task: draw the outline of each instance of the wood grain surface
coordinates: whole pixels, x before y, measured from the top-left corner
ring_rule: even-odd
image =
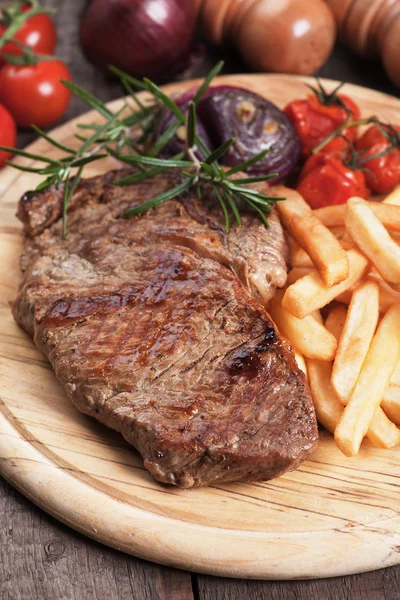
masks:
[[[300,598],[324,600],[340,598],[378,600],[400,600],[400,566],[361,575],[314,581],[292,582],[269,582],[234,580],[204,576],[193,576],[193,592],[191,587],[189,574],[172,569],[167,569],[123,554],[102,546],[72,531],[34,506],[6,483],[0,480],[0,510],[2,517],[0,524],[0,597],[8,599],[55,598],[87,599],[102,598],[134,598],[139,600],[153,598],[188,598],[241,600],[245,598],[282,600]],[[119,86],[100,75],[83,59],[76,41],[77,20],[85,1],[81,0],[67,2],[60,0],[47,0],[45,4],[54,7],[59,36],[58,53],[68,61],[75,81],[84,85],[104,100],[109,100],[120,95]],[[363,62],[339,45],[320,74],[376,88],[389,93],[396,93],[377,64]],[[222,54],[227,61],[225,72],[243,72],[246,68],[234,52],[224,52],[210,48],[205,63],[197,72],[203,75]],[[61,540],[66,546],[62,553],[48,555],[49,544]],[[67,117],[75,116],[84,108],[79,102],[72,102]],[[19,136],[20,147],[24,145],[34,137],[27,131]]]
[[[13,321],[8,304],[16,293],[22,240],[19,224],[14,215],[18,197],[28,189],[33,189],[39,180],[36,175],[7,168],[0,175],[0,205],[1,209],[0,246],[3,267],[0,277],[0,351],[2,357],[0,363],[0,472],[16,487],[51,514],[94,539],[129,553],[168,565],[212,574],[265,579],[305,579],[362,572],[400,562],[400,493],[397,481],[400,474],[400,449],[382,451],[365,444],[358,456],[348,459],[338,451],[330,434],[323,432],[317,451],[295,471],[267,483],[215,485],[210,488],[185,491],[160,485],[145,471],[140,457],[116,434],[76,411],[65,396],[46,360],[36,349],[31,339]],[[280,106],[305,93],[304,79],[280,75],[239,75],[222,77],[220,83],[235,84],[265,95]],[[346,90],[359,104],[364,115],[374,114],[389,122],[398,122],[400,101],[380,93],[349,85]],[[74,136],[77,122],[101,122],[102,118],[93,111],[53,130],[53,136],[62,143],[72,147],[78,143]],[[42,139],[32,144],[29,151],[52,157],[58,156],[59,151]],[[116,165],[112,158],[88,166],[86,175],[99,174]],[[177,93],[196,84],[193,80],[166,86],[168,93]],[[124,101],[116,99],[109,107],[117,111]],[[327,88],[333,88],[338,82],[325,81]],[[21,163],[32,165],[31,159],[17,159]],[[24,378],[18,376],[22,367]]]

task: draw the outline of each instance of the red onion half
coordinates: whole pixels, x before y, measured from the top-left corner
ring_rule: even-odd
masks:
[[[235,166],[251,158],[268,147],[269,152],[262,160],[246,169],[248,173],[254,175],[278,174],[274,182],[284,179],[296,169],[300,158],[300,141],[295,129],[287,115],[267,99],[247,90],[237,87],[224,85],[209,88],[197,106],[197,132],[210,149],[214,150],[231,137],[235,138],[235,142],[221,159],[222,165]],[[177,133],[163,150],[162,154],[167,157],[175,155],[185,150],[185,140]],[[174,100],[186,115],[190,102],[194,97],[197,90],[190,90]],[[168,114],[161,125],[160,134],[174,122],[175,116]],[[199,152],[199,158],[203,158]]]
[[[80,41],[87,58],[100,68],[105,69],[113,65],[138,78],[147,77],[159,82],[165,81],[185,69],[189,62],[196,17],[192,0],[91,0],[82,17],[80,32]]]

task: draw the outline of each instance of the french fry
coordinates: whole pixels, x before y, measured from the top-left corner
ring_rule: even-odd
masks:
[[[382,224],[389,230],[395,232],[400,232],[400,206],[395,206],[394,204],[371,201],[365,203],[371,208],[371,209]],[[346,204],[329,206],[314,210],[314,214],[318,217],[325,226],[330,227],[340,227],[345,224]],[[398,193],[400,198],[400,190]]]
[[[311,393],[318,421],[329,431],[333,434],[339,422],[344,409],[331,384],[331,377],[332,367],[330,362],[316,360],[314,359],[306,359],[307,370]]]
[[[320,208],[314,210],[314,214],[318,217],[325,226],[330,228],[333,227],[344,227],[344,222],[346,207],[345,203],[338,205],[331,205]]]
[[[365,360],[355,387],[338,425],[335,431],[335,441],[341,451],[346,455],[351,456],[357,453],[363,438],[367,432],[376,411],[380,404],[400,356],[400,305],[393,305],[383,318],[373,339]]]
[[[400,425],[400,363],[399,361],[391,378],[389,385],[386,389],[384,395],[381,405],[386,414],[390,420],[394,422],[396,425]]]
[[[400,185],[398,185],[383,201],[383,203],[387,204],[400,205]]]
[[[371,262],[382,276],[385,281],[395,288],[400,288],[400,248],[391,238],[388,232],[365,201],[360,198],[351,198],[347,204],[345,220],[346,227],[350,236],[365,255]]]
[[[343,404],[347,404],[356,383],[374,335],[379,317],[379,284],[371,280],[363,283],[354,291],[349,307],[343,331],[338,346],[332,373],[332,385]]]
[[[381,313],[386,313],[389,307],[400,302],[400,293],[388,285],[380,276],[377,272],[370,271],[366,279],[376,281],[379,283],[379,308]],[[351,301],[352,295],[358,284],[356,284],[335,298],[336,301],[346,305],[349,305]]]
[[[273,320],[276,324],[279,330],[290,342],[298,352],[309,358],[316,358],[320,360],[332,361],[335,355],[337,343],[333,335],[327,331],[325,327],[312,315],[308,316],[303,319],[298,319],[290,313],[282,308],[281,304],[282,292],[278,292],[268,306],[268,310]]]
[[[290,260],[292,267],[307,267],[314,268],[314,265],[311,259],[304,249],[300,247],[298,243],[294,242],[291,247],[290,252]]]
[[[288,231],[309,256],[324,282],[328,286],[334,286],[347,278],[349,274],[349,267],[347,255],[336,238],[321,222],[315,215],[310,207],[296,191],[282,186],[282,192],[286,198],[285,202],[278,203],[278,211]]]
[[[307,376],[307,369],[305,359],[302,354],[301,354],[295,350],[295,356],[296,362],[300,370]]]
[[[298,245],[297,242],[293,242],[290,247],[290,261],[293,268],[314,268],[314,264],[311,259],[309,255],[305,251],[305,250]],[[344,250],[348,250],[354,248],[354,244],[350,240],[344,239],[338,240],[340,244]]]
[[[374,445],[383,448],[392,448],[400,443],[400,431],[392,421],[387,416],[380,406],[375,412],[372,422],[367,432],[367,436]]]
[[[361,279],[365,273],[369,264],[366,258],[357,250],[348,250],[347,255],[349,260],[350,272],[349,277],[344,281],[332,287],[327,287],[322,280],[316,271],[312,271],[289,286],[284,295],[282,302],[283,307],[297,317],[301,319],[310,314],[315,310],[322,308],[348,289]]]
[[[347,315],[347,308],[342,305],[338,305],[331,309],[326,319],[325,324],[326,329],[335,336],[338,342],[342,333],[345,322]]]
[[[289,271],[287,278],[287,284],[290,285],[299,279],[303,277],[311,272],[316,272],[314,267],[311,268],[307,267],[296,267]]]

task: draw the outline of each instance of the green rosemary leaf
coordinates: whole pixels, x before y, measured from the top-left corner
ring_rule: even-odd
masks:
[[[147,109],[146,108],[141,101],[134,90],[132,86],[126,77],[121,77],[121,81],[126,90],[132,99],[137,105],[138,106],[140,111],[144,111]]]
[[[187,147],[190,148],[194,147],[196,132],[196,106],[192,101],[189,106],[187,125]]]
[[[86,102],[90,106],[99,112],[103,116],[108,119],[113,116],[112,112],[106,105],[93,95],[80,86],[70,81],[65,80],[61,79],[62,84],[69,89],[72,93]]]
[[[163,167],[172,168],[189,168],[193,166],[193,164],[191,161],[172,159],[164,159],[146,156],[129,155],[123,154],[116,157],[125,162],[129,162],[129,163],[146,165]]]
[[[234,142],[236,138],[230,138],[230,139],[226,141],[219,147],[208,156],[205,161],[206,164],[210,165],[215,162],[216,162],[227,152]]]
[[[131,127],[137,124],[142,123],[146,118],[151,120],[153,109],[154,111],[154,105],[147,108],[146,107],[142,110],[135,111],[135,112],[129,115],[123,119],[123,123],[125,127]]]
[[[12,160],[6,160],[6,164],[9,166],[21,171],[25,172],[29,172],[39,174],[43,174],[41,168],[28,167],[24,165],[20,165],[11,161]]]
[[[83,167],[80,167],[71,184],[71,176],[70,172],[67,173],[66,178],[64,184],[63,203],[62,226],[62,235],[63,239],[66,239],[67,227],[67,212],[70,201],[76,189],[81,177]]]
[[[212,181],[215,175],[215,171],[211,166],[204,162],[201,162],[200,165],[201,170],[205,172],[210,178]]]
[[[221,205],[224,214],[225,220],[225,229],[228,234],[230,230],[230,222],[229,213],[226,204],[224,200],[220,194],[216,186],[212,185],[213,189]]]
[[[250,204],[257,213],[258,213],[262,220],[265,226],[268,228],[270,227],[268,220],[265,215],[263,211],[255,204],[250,200],[247,200],[248,204]]]
[[[75,154],[76,150],[72,149],[71,147],[67,146],[56,140],[52,138],[48,135],[41,129],[35,125],[31,125],[32,128],[36,133],[47,141],[54,146],[70,154]]]
[[[80,141],[85,142],[90,138],[77,134],[76,133],[74,137]]]
[[[196,134],[195,139],[196,144],[198,148],[204,156],[205,160],[211,154],[211,150],[210,150],[202,139],[198,134]]]
[[[120,179],[114,181],[113,184],[122,186],[127,185],[135,184],[159,174],[167,171],[168,170],[165,166],[164,168],[160,167],[153,167],[138,173],[134,173]]]
[[[61,169],[65,168],[62,166],[58,168],[54,167],[53,165],[49,165],[49,166],[43,168],[38,171],[37,172],[42,175],[55,175],[59,173],[60,169]]]
[[[47,188],[51,185],[56,182],[58,178],[57,175],[55,175],[50,177],[49,177],[40,183],[36,188],[37,191],[41,191]]]
[[[35,154],[22,150],[5,146],[0,146],[0,150],[6,151],[16,155],[32,159],[37,161],[44,162],[49,164],[58,165],[62,164],[59,161]]]
[[[178,119],[182,124],[186,124],[186,118],[180,109],[172,99],[161,90],[158,86],[148,79],[144,78],[144,82],[147,89],[167,107]]]
[[[234,198],[232,194],[228,191],[230,190],[224,189],[224,194],[227,199],[233,213],[234,213],[238,226],[241,226],[241,219],[239,211]]]
[[[269,203],[257,198],[253,196],[249,196],[245,194],[240,194],[240,196],[243,200],[247,202],[253,206],[256,205],[260,207],[266,213],[270,214],[271,212],[271,208]]]
[[[245,161],[234,167],[229,170],[226,175],[229,177],[234,174],[241,171],[258,162],[267,155],[270,151],[270,149],[269,148],[262,151],[246,161]]]
[[[83,169],[83,166],[81,166],[76,173],[73,178],[73,182],[71,187],[70,190],[70,198],[74,194],[81,178],[82,173]]]
[[[250,177],[246,178],[234,179],[235,184],[239,184],[243,185],[259,182],[267,181],[274,178],[278,176],[278,173],[273,173],[271,174],[258,176]]]
[[[220,60],[213,68],[205,78],[202,84],[199,88],[192,102],[196,105],[204,95],[210,85],[212,80],[219,74],[222,69],[224,65],[224,60]]]
[[[90,163],[107,157],[108,155],[107,153],[103,153],[101,154],[97,154],[90,156],[79,158],[77,160],[73,160],[70,166],[73,167],[82,167],[85,165]]]
[[[112,65],[113,66],[109,66],[109,70],[115,74],[121,79],[123,79],[135,86],[141,89],[147,89],[146,85],[142,81],[137,79],[118,68]]]
[[[128,210],[123,216],[128,217],[135,215],[140,214],[169,200],[174,198],[188,189],[192,186],[192,180],[186,179],[185,181],[179,184],[173,188],[156,196],[142,204],[133,208]]]
[[[79,123],[75,126],[78,128],[82,129],[97,130],[100,126],[96,124],[89,124]]]
[[[238,193],[242,193],[242,192],[255,197],[261,198],[267,201],[270,201],[272,197],[259,191],[259,190],[249,187],[241,185],[236,185],[234,180],[228,180],[228,185],[230,190],[235,192]]]
[[[117,122],[121,114],[125,107],[123,107],[116,113],[101,127],[89,138],[84,143],[79,150],[78,155],[84,154],[92,144],[99,141],[108,129]]]
[[[176,121],[161,134],[158,139],[155,143],[150,152],[150,156],[157,156],[165,146],[173,137],[178,129],[181,125],[180,121]]]
[[[62,218],[62,235],[63,239],[66,239],[67,227],[67,213],[68,205],[70,200],[69,191],[69,173],[68,173],[65,180],[64,185],[63,197]]]

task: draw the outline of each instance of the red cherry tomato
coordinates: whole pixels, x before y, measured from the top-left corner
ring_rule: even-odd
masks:
[[[390,146],[389,142],[385,140],[370,147],[361,157],[363,161],[362,166],[365,170],[365,177],[368,187],[373,191],[379,193],[390,193],[400,182],[400,150],[396,148],[385,154]],[[369,161],[364,159],[370,157]]]
[[[373,126],[369,127],[363,134],[360,138],[356,140],[355,145],[356,150],[362,150],[371,148],[373,145],[387,141],[387,139],[382,131],[382,129],[387,131],[390,136],[391,129],[384,125],[381,125],[380,128]],[[393,126],[396,132],[400,133],[400,126]]]
[[[379,193],[388,193],[394,189],[400,182],[400,126],[388,126],[383,124],[378,127],[374,126],[369,127],[359,139],[355,143],[355,147],[358,152],[363,152],[359,158],[365,171],[365,176],[367,184],[372,191]]]
[[[300,180],[297,190],[309,204],[314,209],[330,205],[343,204],[352,196],[359,196],[365,199],[369,197],[369,190],[366,184],[364,172],[360,170],[353,170],[344,164],[343,159],[338,153],[318,153],[307,160],[300,176]]]
[[[14,121],[11,115],[8,111],[4,106],[0,105],[0,146],[15,147],[16,143],[16,126]],[[11,157],[11,153],[0,151],[0,167],[4,165],[5,161]]]
[[[334,103],[331,99],[327,104],[315,94],[307,96],[309,98],[302,100],[296,100],[287,105],[285,112],[289,117],[293,123],[300,138],[302,146],[302,152],[304,157],[309,156],[312,150],[316,146],[339,126],[345,122],[349,112],[352,119],[357,119],[361,116],[358,106],[348,97],[344,95],[337,95],[338,103]],[[355,140],[357,133],[357,129],[353,127],[345,129],[342,133],[351,140]],[[345,109],[340,103],[343,103],[348,110]]]
[[[29,127],[34,124],[40,127],[46,127],[59,119],[66,110],[72,93],[61,83],[61,79],[71,80],[71,74],[63,62],[55,60],[53,61],[42,61],[35,65],[23,66],[6,65],[0,71],[0,101],[6,106],[13,116],[17,124],[22,127]]]
[[[29,47],[37,54],[42,54],[53,55],[56,44],[56,32],[54,24],[47,14],[39,14],[27,20],[19,29],[12,38]],[[15,44],[10,41],[5,44],[0,51],[8,54],[21,55],[23,54],[22,50]],[[8,28],[5,25],[0,24],[0,38]],[[29,5],[25,5],[20,12],[26,12],[32,7]],[[5,60],[0,56],[0,66],[4,64]]]

